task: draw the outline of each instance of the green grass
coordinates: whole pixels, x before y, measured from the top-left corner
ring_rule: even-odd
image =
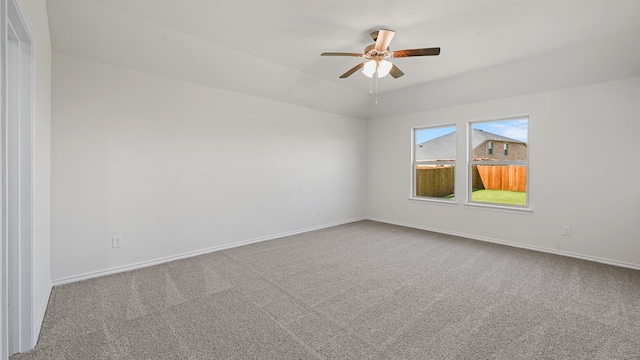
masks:
[[[472,194],[472,201],[477,202],[483,202],[503,204],[516,205],[526,206],[526,192],[518,192],[499,190],[475,190]]]

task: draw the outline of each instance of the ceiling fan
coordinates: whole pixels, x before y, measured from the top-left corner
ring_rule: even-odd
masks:
[[[320,56],[342,56],[361,57],[367,60],[352,68],[339,77],[346,78],[361,69],[364,75],[370,78],[377,74],[378,79],[389,74],[395,78],[399,78],[405,74],[395,65],[385,59],[419,56],[434,56],[439,55],[440,51],[439,47],[390,51],[388,47],[395,34],[393,30],[383,30],[372,32],[371,36],[375,43],[367,46],[362,54],[356,53],[324,52]]]

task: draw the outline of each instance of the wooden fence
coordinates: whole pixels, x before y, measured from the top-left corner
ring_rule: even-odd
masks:
[[[416,196],[435,197],[446,197],[454,193],[454,166],[418,166],[416,169]]]
[[[478,165],[473,167],[472,181],[474,189],[503,190],[521,192],[526,192],[527,174],[527,166],[491,165]]]
[[[491,165],[473,165],[472,182],[472,190],[479,190],[483,189],[492,190],[506,190],[511,191],[526,192],[526,188],[527,166]],[[446,197],[454,193],[454,166],[416,166],[416,196],[433,197]]]

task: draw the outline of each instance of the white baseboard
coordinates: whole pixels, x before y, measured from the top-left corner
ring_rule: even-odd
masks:
[[[49,282],[47,291],[46,296],[46,301],[43,302],[38,310],[37,315],[33,329],[32,347],[35,347],[38,341],[40,333],[44,319],[51,294],[53,286],[53,282]]]
[[[58,279],[53,281],[49,289],[48,297],[50,296],[51,288],[55,286],[128,271],[191,257],[251,244],[285,237],[336,226],[363,220],[368,220],[424,230],[472,239],[481,241],[553,254],[633,269],[640,270],[640,265],[602,258],[584,255],[570,252],[523,244],[480,236],[414,224],[372,217],[362,217],[286,232],[237,242],[180,254],[98,271]],[[46,309],[46,303],[38,315],[38,324],[37,329],[38,333],[42,323]]]
[[[590,256],[581,254],[542,247],[534,246],[496,239],[475,235],[446,230],[425,226],[371,217],[365,218],[368,220],[391,224],[395,225],[424,230],[476,240],[504,245],[514,247],[564,256],[585,260],[611,265],[638,270],[640,270],[640,265],[631,263],[622,262],[614,260]]]
[[[83,274],[57,279],[53,281],[53,286],[56,286],[99,277],[128,271],[191,257],[251,244],[276,239],[308,232],[336,226],[354,222],[365,220],[365,217],[335,222],[307,228],[266,236],[213,247],[184,253],[170,256],[112,268]]]

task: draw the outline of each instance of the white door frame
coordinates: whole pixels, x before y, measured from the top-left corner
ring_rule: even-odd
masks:
[[[2,98],[0,163],[2,170],[2,188],[0,195],[2,206],[2,220],[0,226],[0,232],[2,240],[1,272],[2,284],[0,300],[1,338],[0,360],[5,360],[12,354],[29,350],[35,346],[35,317],[34,243],[33,239],[34,227],[34,172],[35,158],[34,115],[33,108],[34,90],[33,41],[15,0],[1,0],[1,30]]]

